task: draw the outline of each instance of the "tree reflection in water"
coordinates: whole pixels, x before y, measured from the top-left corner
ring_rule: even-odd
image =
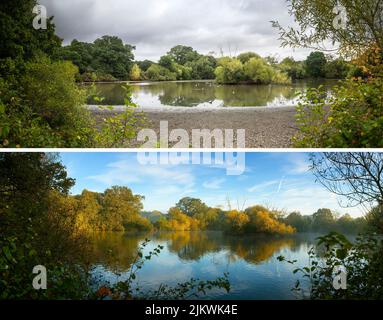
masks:
[[[228,262],[236,261],[242,259],[251,264],[258,264],[266,261],[278,253],[283,249],[288,249],[292,251],[295,249],[299,250],[299,241],[294,237],[250,236],[228,236],[220,232],[188,232],[165,232],[149,234],[126,234],[117,232],[101,233],[94,234],[93,239],[93,263],[103,265],[112,271],[119,272],[128,270],[136,255],[139,246],[146,238],[151,239],[155,245],[160,244],[165,246],[169,253],[176,254],[180,260],[187,261],[198,261],[203,257],[212,253],[227,252]]]
[[[219,85],[213,82],[158,82],[143,84],[134,84],[130,86],[133,95],[133,99],[139,106],[148,108],[153,107],[164,107],[168,106],[177,107],[190,107],[203,106],[208,107],[212,106],[231,107],[278,106],[293,105],[297,104],[296,93],[305,91],[310,87],[317,87],[322,84],[329,89],[336,83],[330,80],[324,81],[303,81],[297,82],[292,85]],[[124,105],[125,91],[122,87],[122,83],[104,83],[94,85],[99,97],[104,97],[102,104],[109,105]],[[99,104],[90,96],[87,103],[91,104]]]

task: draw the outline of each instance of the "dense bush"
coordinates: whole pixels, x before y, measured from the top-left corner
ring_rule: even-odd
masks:
[[[187,215],[177,208],[170,208],[167,218],[161,218],[156,224],[159,230],[176,231],[192,231],[199,230],[199,221]]]
[[[65,144],[73,146],[79,146],[88,144],[92,138],[86,128],[93,126],[89,112],[83,106],[86,97],[85,92],[76,85],[75,80],[75,76],[77,72],[77,68],[70,62],[52,62],[47,58],[43,58],[35,62],[31,62],[26,64],[25,76],[21,79],[22,95],[22,104],[30,107],[32,112],[42,118],[54,132],[60,135]]]
[[[287,74],[290,78],[294,80],[307,78],[307,76],[305,62],[301,61],[295,61],[292,57],[288,57],[288,58],[283,59],[280,64],[279,63],[277,67],[283,72]]]
[[[44,57],[38,60],[25,64],[26,71],[17,89],[13,89],[16,83],[10,83],[0,79],[0,144],[5,147],[94,147],[98,146],[105,147],[121,147],[135,137],[135,133],[145,124],[145,118],[143,114],[134,111],[135,106],[131,101],[131,92],[127,89],[125,102],[127,106],[124,112],[112,113],[105,115],[101,122],[97,125],[95,119],[89,110],[85,108],[86,93],[75,84],[76,68],[69,62],[53,62]]]
[[[327,62],[324,68],[325,77],[328,79],[346,79],[350,72],[351,68],[352,68],[350,63],[347,63],[343,60],[339,58],[338,59],[334,59]]]
[[[246,209],[246,213],[249,217],[249,222],[246,226],[247,232],[261,233],[268,234],[292,234],[296,232],[294,228],[278,220],[271,211],[261,206],[256,206]]]
[[[229,84],[243,83],[266,84],[274,83],[279,84],[291,83],[291,80],[288,75],[270,65],[267,61],[256,54],[247,53],[240,56],[242,58],[230,58],[226,57],[219,60],[217,69],[215,70],[216,80],[218,83]]]
[[[154,81],[173,81],[177,80],[177,78],[176,74],[171,72],[171,71],[164,67],[156,64],[152,64],[148,69],[145,74],[148,79]]]
[[[249,61],[244,64],[244,73],[245,77],[252,81],[252,82],[262,84],[268,84],[272,82],[273,75],[273,71],[274,71],[272,67],[266,63],[266,61],[261,58],[251,58]]]
[[[238,83],[244,80],[244,74],[243,65],[240,60],[234,58],[230,58],[221,58],[218,62],[218,66],[215,71],[216,79],[217,82],[223,84],[233,84]]]
[[[360,148],[383,147],[383,141],[381,138],[383,135],[383,101],[382,97],[383,87],[383,82],[382,78],[370,78],[366,80],[361,79],[345,81],[338,86],[333,87],[331,95],[327,96],[326,90],[322,87],[310,90],[301,97],[302,101],[298,107],[297,121],[299,126],[300,131],[294,139],[294,142],[297,147],[309,147],[313,148],[328,147],[336,148],[351,147]]]

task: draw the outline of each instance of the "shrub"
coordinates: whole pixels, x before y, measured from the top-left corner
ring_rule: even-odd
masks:
[[[220,59],[217,67],[215,71],[216,81],[223,84],[234,84],[242,82],[248,82],[258,84],[268,84],[273,83],[282,84],[291,83],[291,80],[288,75],[281,71],[277,70],[266,62],[267,61],[255,54],[252,55],[249,53],[241,55],[242,60],[238,59],[225,57]]]
[[[85,90],[79,88],[75,82],[77,70],[70,62],[53,62],[44,56],[39,59],[26,64],[26,71],[19,83],[13,82],[7,82],[0,78],[0,144],[4,147],[65,147],[69,148],[86,147],[120,147],[125,145],[134,138],[136,133],[144,124],[146,120],[143,113],[135,112],[136,105],[131,101],[131,93],[128,87],[125,99],[126,109],[122,112],[107,113],[98,126],[91,112],[85,108]]]
[[[249,221],[246,227],[246,232],[252,232],[270,234],[293,234],[296,230],[292,227],[285,224],[277,220],[269,210],[261,206],[256,206],[247,209],[246,213],[249,217]]]
[[[276,70],[273,71],[272,79],[272,83],[277,84],[291,84],[292,81],[289,75],[286,73]]]
[[[134,81],[138,81],[141,80],[141,71],[140,67],[136,64],[134,64],[130,72],[130,80]]]
[[[183,213],[180,209],[176,208],[171,208],[168,215],[167,219],[162,218],[157,222],[157,226],[160,230],[175,231],[191,231],[199,229],[199,221]]]
[[[294,138],[294,144],[298,147],[309,147],[313,148],[328,147],[356,147],[360,148],[379,147],[383,147],[383,100],[382,96],[383,88],[383,83],[382,78],[371,78],[367,80],[358,79],[345,81],[332,89],[331,97],[327,97],[326,91],[323,87],[309,90],[300,97],[302,101],[297,108],[297,120],[300,131]]]
[[[245,63],[244,67],[244,71],[246,78],[256,83],[263,84],[268,84],[272,82],[273,72],[273,68],[266,63],[262,58],[252,58],[247,62]]]
[[[23,99],[23,103],[31,108],[32,112],[42,118],[49,126],[53,131],[60,132],[61,137],[70,146],[76,147],[89,143],[91,139],[90,132],[83,129],[93,125],[89,113],[84,107],[85,95],[85,91],[79,88],[75,82],[75,77],[79,70],[71,62],[51,62],[47,57],[40,60],[26,64],[26,74],[21,81]]]
[[[225,212],[225,231],[231,233],[242,233],[244,232],[246,227],[250,220],[249,216],[245,213],[237,210],[229,210],[231,211]]]
[[[294,273],[301,273],[308,286],[308,293],[303,289],[301,281],[297,281],[294,291],[315,300],[357,300],[376,299],[378,300],[383,298],[383,263],[382,254],[383,244],[382,240],[373,235],[362,235],[357,238],[355,243],[351,243],[347,238],[340,234],[333,232],[325,236],[318,238],[317,246],[312,247],[309,252],[310,261],[310,265],[294,270]],[[347,288],[344,290],[336,290],[334,287],[334,277],[340,274],[336,271],[336,267],[342,267],[347,274]],[[283,262],[285,257],[281,256],[277,258]],[[288,261],[288,263],[295,265],[297,261]]]
[[[226,57],[219,60],[218,65],[215,71],[216,79],[217,82],[223,84],[234,84],[244,80],[244,75],[243,66],[240,60],[234,58],[230,58]]]
[[[177,78],[176,74],[167,69],[162,66],[156,64],[152,64],[146,72],[146,76],[149,80],[156,81],[173,81],[177,80]]]

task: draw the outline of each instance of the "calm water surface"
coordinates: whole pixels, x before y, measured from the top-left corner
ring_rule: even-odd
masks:
[[[142,288],[155,290],[162,284],[175,285],[193,278],[204,280],[214,279],[228,272],[231,285],[231,292],[227,293],[219,290],[211,292],[205,299],[301,299],[291,292],[299,276],[293,274],[294,266],[277,261],[277,257],[282,255],[291,260],[298,260],[298,266],[306,266],[308,262],[308,250],[315,241],[315,235],[298,235],[286,238],[259,236],[227,236],[217,232],[170,232],[147,235],[129,235],[121,233],[104,233],[96,234],[93,241],[95,256],[93,274],[101,283],[113,283],[126,279],[128,271],[133,260],[136,255],[138,246],[147,238],[152,239],[145,252],[152,250],[158,245],[163,245],[164,249],[158,257],[146,262],[143,268],[138,274],[138,282]]]
[[[324,85],[329,88],[338,82],[331,80],[325,81],[303,81],[297,82],[291,85],[220,85],[213,82],[202,81],[200,82],[165,82],[137,83],[131,84],[134,102],[141,107],[148,108],[185,107],[197,107],[201,108],[216,107],[280,107],[297,105],[298,99],[296,96],[297,92],[303,92],[309,88]],[[103,105],[124,105],[124,99],[125,91],[122,87],[122,83],[102,83],[95,86],[98,96],[104,98]],[[100,104],[89,97],[88,104]]]

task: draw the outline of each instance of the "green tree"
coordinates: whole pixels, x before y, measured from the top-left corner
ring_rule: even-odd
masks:
[[[186,63],[186,66],[191,68],[191,75],[192,79],[201,80],[207,80],[216,78],[214,72],[217,65],[217,62],[215,58],[211,56],[202,56],[196,60],[189,62]]]
[[[246,64],[250,59],[254,58],[261,59],[261,56],[256,53],[252,52],[246,52],[239,55],[238,55],[237,59],[241,61],[242,64]]]
[[[168,53],[168,55],[177,63],[181,65],[185,65],[188,62],[197,60],[199,57],[199,55],[192,47],[180,45],[173,47]]]
[[[322,44],[328,42],[339,48],[335,49],[338,54],[353,59],[354,69],[361,77],[357,79],[351,79],[334,88],[330,99],[323,99],[323,89],[317,90],[309,90],[307,94],[302,96],[297,116],[300,133],[294,138],[298,147],[378,147],[382,145],[381,140],[375,138],[382,136],[382,106],[381,93],[383,89],[382,75],[383,71],[383,26],[380,18],[383,14],[383,6],[381,0],[355,1],[344,0],[340,2],[335,0],[325,2],[318,0],[313,1],[299,0],[289,0],[289,12],[294,18],[299,27],[284,28],[277,22],[273,22],[273,26],[279,29],[283,46],[314,48],[323,51],[328,50]],[[338,13],[344,9],[348,19]],[[339,25],[339,16],[347,26]]]
[[[338,59],[334,59],[327,62],[324,69],[325,75],[326,78],[331,79],[345,79],[348,75],[350,71],[351,67],[350,64],[339,58]]]
[[[170,71],[174,72],[175,70],[175,60],[169,55],[165,55],[161,57],[158,63],[161,66],[169,70]]]
[[[97,70],[103,73],[111,75],[118,79],[127,80],[129,76],[129,73],[133,65],[134,56],[133,54],[134,46],[128,44],[124,44],[120,38],[113,36],[102,36],[104,37],[95,40],[93,46],[94,62],[93,60],[92,66],[94,70]]]
[[[364,217],[356,219],[354,219],[348,214],[346,214],[342,216],[336,221],[336,230],[344,234],[350,234],[361,233],[366,230],[365,229],[366,225],[365,224],[365,219]]]
[[[304,62],[299,61],[295,61],[293,57],[288,57],[284,59],[283,59],[279,65],[278,66],[279,69],[284,72],[288,74],[288,76],[294,80],[297,79],[302,79],[306,78],[306,70]]]
[[[297,122],[299,127],[299,131],[293,139],[295,147],[326,148],[345,148],[349,147],[360,148],[378,148],[383,146],[383,140],[380,138],[383,134],[383,108],[382,99],[383,83],[382,78],[376,77],[366,81],[362,79],[348,81],[338,86],[333,86],[331,96],[328,96],[327,89],[323,88],[309,90],[300,97],[301,102],[298,107],[297,112]],[[315,105],[312,101],[316,101]]]
[[[315,213],[313,215],[313,223],[312,225],[313,231],[323,231],[325,232],[334,231],[333,229],[335,225],[335,220],[336,220],[333,213],[330,209],[320,209]]]
[[[383,234],[383,206],[381,205],[377,205],[379,206],[376,206],[370,210],[366,217],[366,220],[369,226],[373,232],[376,232],[380,234]]]
[[[222,213],[220,209],[214,208],[208,208],[208,210],[200,213],[195,216],[198,220],[200,224],[200,228],[202,229],[215,230],[219,230],[221,229],[220,220],[219,222],[220,214]]]
[[[143,207],[142,203],[143,197],[139,195],[134,195],[130,188],[115,186],[106,190],[102,195],[101,204],[102,208],[100,214],[104,230],[113,231],[123,231],[131,225],[136,223],[137,219],[139,219],[140,213]]]
[[[46,198],[50,190],[55,190],[62,194],[68,194],[69,190],[74,184],[74,180],[67,177],[67,173],[61,163],[57,161],[57,156],[40,153],[0,153],[0,210],[2,213],[0,216],[0,225],[3,233],[20,231],[20,237],[22,238],[22,231],[17,228],[26,228],[29,219],[44,213],[46,206]]]
[[[325,56],[323,52],[313,52],[307,57],[306,62],[306,71],[309,76],[315,78],[321,78],[325,77],[325,68],[327,61]]]
[[[6,59],[11,59],[19,64],[34,58],[42,53],[52,55],[61,45],[61,39],[55,33],[55,28],[51,17],[47,22],[47,29],[42,32],[41,30],[36,30],[32,27],[32,23],[34,16],[32,9],[37,4],[37,0],[3,0],[0,5],[0,64],[4,63]],[[0,68],[1,75],[6,76],[5,70]]]
[[[189,217],[195,217],[196,215],[200,215],[205,213],[209,210],[208,206],[199,199],[187,197],[186,197],[182,199],[176,204],[176,207]]]
[[[60,60],[70,61],[79,68],[79,72],[82,73],[88,72],[92,72],[97,71],[92,68],[92,64],[95,57],[93,44],[89,43],[81,42],[75,39],[70,43],[70,45],[62,47],[56,54],[56,57]]]
[[[140,68],[143,72],[146,72],[152,64],[153,64],[155,63],[149,60],[145,60],[143,61],[138,61],[136,62]]]
[[[287,224],[293,227],[299,232],[310,232],[311,230],[312,221],[312,217],[308,216],[303,216],[301,213],[297,212],[292,212],[287,216],[285,220],[286,224]]]

